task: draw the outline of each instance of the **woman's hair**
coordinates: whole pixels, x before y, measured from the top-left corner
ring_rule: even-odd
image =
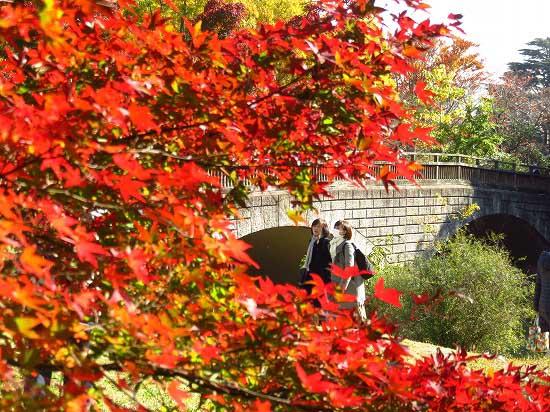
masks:
[[[351,240],[352,236],[352,228],[350,224],[346,221],[341,221],[341,228],[344,229],[345,232],[343,236],[345,240]]]
[[[321,226],[321,237],[328,237],[330,234],[330,230],[329,230],[327,222],[323,219],[316,219],[312,222],[311,227],[319,225]]]
[[[337,221],[336,221],[333,227],[335,228],[333,229],[337,229],[341,226],[342,222],[343,221],[339,220]]]

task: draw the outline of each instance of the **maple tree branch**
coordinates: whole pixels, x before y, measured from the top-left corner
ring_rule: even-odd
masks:
[[[307,74],[311,73],[314,70],[312,69],[318,67],[315,65],[311,68],[310,68],[303,73],[287,83],[287,84],[283,85],[264,96],[263,96],[246,104],[251,107],[263,101],[275,96],[279,94],[292,85],[296,83],[305,78]]]
[[[105,373],[107,371],[103,371],[103,377],[115,387],[119,390],[129,399],[134,402],[141,407],[146,409],[147,411],[146,405],[145,405],[138,400],[136,396],[137,391],[130,392],[129,390],[123,387]],[[94,381],[94,386],[97,390],[97,387]]]
[[[41,160],[43,160],[43,158],[39,156],[37,156],[27,161],[15,166],[11,170],[1,173],[0,174],[0,179],[6,179],[7,176],[18,171],[23,169],[28,166]]]
[[[92,206],[97,207],[116,210],[124,210],[121,206],[115,204],[99,202],[94,200],[87,199],[83,197],[69,192],[70,191],[53,188],[49,188],[45,190],[49,193],[53,195],[58,194],[64,195],[71,198],[84,203],[92,203]]]
[[[157,368],[153,367],[154,377],[160,377],[181,378],[200,386],[230,394],[235,394],[244,396],[247,398],[260,398],[272,401],[280,404],[289,405],[293,405],[292,401],[288,399],[282,398],[267,394],[240,387],[235,382],[222,382],[204,378],[195,375],[178,369],[173,369]],[[121,372],[124,370],[119,364],[111,364],[109,365],[103,365],[100,370],[104,375],[109,371],[117,371]],[[305,406],[302,410],[320,410],[317,408],[309,407]],[[319,409],[328,412],[333,409]],[[108,379],[116,385],[109,377]],[[132,397],[127,393],[125,394],[129,397]]]
[[[179,377],[196,384],[200,386],[223,392],[227,394],[239,395],[249,399],[254,399],[261,398],[281,405],[292,406],[295,410],[332,412],[333,408],[327,408],[316,405],[305,405],[293,402],[292,400],[259,392],[241,387],[237,384],[233,382],[224,382],[203,378],[178,369],[174,369],[154,368],[155,376],[174,377]]]
[[[206,126],[214,121],[222,119],[222,116],[215,116],[217,117],[206,122],[199,122],[186,125],[166,127],[161,127],[157,130],[152,129],[144,132],[132,134],[130,135],[113,141],[113,144],[120,144],[137,139],[154,135],[159,134],[190,129],[202,126]]]

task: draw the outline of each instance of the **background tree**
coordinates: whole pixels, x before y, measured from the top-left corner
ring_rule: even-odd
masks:
[[[304,6],[309,0],[239,0],[175,0],[171,2],[172,8],[161,0],[136,0],[135,10],[140,14],[151,14],[160,8],[162,15],[170,19],[173,25],[181,32],[185,29],[182,18],[186,18],[192,21],[202,20],[205,29],[210,30],[215,27],[224,36],[235,29],[245,27],[254,27],[259,23],[273,23],[279,20],[285,21],[304,13]]]
[[[521,77],[529,79],[528,86],[538,88],[546,88],[550,87],[550,37],[545,38],[537,38],[527,43],[527,45],[532,47],[519,50],[520,54],[525,57],[523,62],[513,62],[508,64],[511,71]]]
[[[511,73],[507,73],[502,77],[501,82],[490,85],[488,89],[489,94],[493,97],[497,111],[495,118],[500,132],[503,136],[502,150],[509,155],[523,163],[544,165],[548,163],[548,127],[550,107],[550,88],[544,88],[534,91],[529,85],[529,79],[523,78]]]
[[[494,97],[495,103],[499,113],[497,117],[501,132],[504,136],[503,149],[506,153],[524,163],[535,163],[544,165],[549,163],[548,156],[550,152],[550,38],[543,39],[537,38],[527,44],[532,48],[521,49],[520,53],[526,58],[525,62],[515,62],[508,64],[511,70],[504,75],[501,82],[490,85],[489,94]]]
[[[422,118],[426,123],[435,125],[432,134],[441,145],[440,150],[449,153],[459,153],[473,156],[490,158],[499,157],[503,138],[498,126],[494,119],[495,111],[492,98],[478,98],[477,100],[469,99],[460,107],[442,116],[438,113],[423,113]]]
[[[352,410],[459,410],[470,409],[544,410],[548,404],[544,373],[511,369],[489,375],[465,369],[466,353],[412,363],[390,327],[374,315],[360,326],[334,303],[333,291],[316,278],[311,298],[319,298],[323,310],[335,313],[321,328],[311,322],[318,313],[301,290],[247,276],[247,245],[234,237],[228,217],[238,216],[237,204],[246,200],[246,181],[262,189],[271,186],[289,191],[304,209],[326,192],[324,187],[337,177],[357,182],[375,173],[374,161],[383,159],[396,165],[396,173],[411,178],[418,166],[400,159],[395,143],[430,138],[419,129],[412,133],[413,121],[396,99],[395,87],[387,80],[393,71],[412,71],[402,53],[410,44],[422,44],[446,31],[443,26],[399,20],[401,35],[384,37],[378,11],[370,1],[327,1],[299,25],[282,24],[237,32],[225,38],[190,25],[188,40],[153,13],[137,18],[121,0],[119,10],[101,8],[91,1],[67,1],[6,5],[0,9],[0,31],[5,57],[0,66],[0,350],[0,401],[3,410],[121,410],[99,383],[106,378],[134,403],[125,410],[146,410],[135,393],[150,379],[167,390],[176,404],[183,406],[188,390],[203,394],[204,408],[241,411]],[[54,369],[64,375],[57,393],[33,378]],[[378,283],[374,292],[376,297],[399,306],[399,293]],[[394,176],[384,168],[379,178],[387,184]],[[221,175],[233,184],[229,192],[221,184]],[[408,8],[424,7],[424,3],[407,0]],[[19,389],[20,376],[27,380],[25,391]],[[316,171],[323,173],[329,182],[319,182]],[[353,268],[343,277],[358,273]]]
[[[449,39],[438,39],[433,46],[427,49],[422,59],[415,60],[414,64],[417,71],[410,76],[397,76],[397,85],[401,98],[412,107],[418,120],[423,126],[433,128],[431,135],[442,145],[431,149],[445,152],[490,157],[495,156],[499,150],[499,145],[502,139],[493,120],[494,110],[492,99],[479,98],[479,93],[488,77],[478,54],[472,51],[476,44],[459,37],[453,37]],[[418,82],[422,82],[432,97],[429,101],[422,102],[415,93]],[[425,147],[417,146],[416,150],[425,150]],[[408,53],[416,54],[418,50]]]
[[[438,108],[447,113],[453,110],[466,100],[474,96],[482,89],[487,76],[479,54],[471,50],[478,45],[459,36],[438,39],[422,53],[416,48],[409,50],[408,54],[417,57],[423,57],[414,59],[413,64],[416,70],[409,76],[396,76],[398,90],[403,100],[416,107],[418,100],[414,91],[418,81],[424,82],[429,90],[435,89],[436,93],[439,97]],[[455,89],[450,92],[450,88]]]

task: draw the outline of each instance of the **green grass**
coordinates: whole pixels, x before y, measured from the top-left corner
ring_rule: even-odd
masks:
[[[498,356],[492,359],[477,359],[468,363],[472,369],[482,369],[487,372],[503,369],[511,363],[516,366],[524,366],[535,365],[542,369],[548,369],[548,373],[550,374],[550,356],[546,356],[543,354],[536,354],[531,357],[523,358],[506,358],[502,356]],[[403,344],[408,347],[413,358],[420,358],[434,354],[435,354],[438,348],[445,354],[451,353],[455,350],[431,344],[404,339]]]

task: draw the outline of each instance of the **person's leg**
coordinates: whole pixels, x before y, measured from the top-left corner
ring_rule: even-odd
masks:
[[[550,332],[550,313],[543,312],[539,312],[539,326],[541,330],[541,332]]]
[[[358,287],[357,285],[356,294],[357,307],[359,315],[362,321],[365,321],[367,316],[366,317],[366,312],[364,304],[365,304],[366,296],[365,284],[363,278],[361,277],[357,277]]]
[[[539,312],[539,326],[541,330],[541,332],[550,332],[550,313],[543,312]],[[550,350],[547,350],[546,355],[550,357]]]

